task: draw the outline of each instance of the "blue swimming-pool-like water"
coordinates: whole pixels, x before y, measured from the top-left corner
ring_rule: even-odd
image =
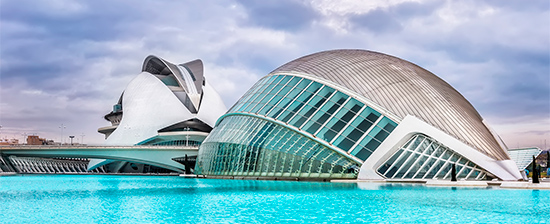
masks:
[[[172,176],[110,176],[46,175],[0,176],[0,223],[234,223],[293,223],[448,223],[550,223],[550,190],[520,190],[477,188],[429,187],[422,185],[409,184],[345,183],[240,180],[190,179]]]

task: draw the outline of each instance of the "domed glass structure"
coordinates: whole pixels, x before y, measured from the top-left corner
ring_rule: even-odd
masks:
[[[442,79],[414,64],[392,56],[366,50],[333,50],[308,55],[285,64],[261,79],[223,116],[218,120],[216,126],[200,147],[197,168],[200,174],[208,175],[286,178],[350,178],[377,179],[450,179],[450,166],[456,164],[458,178],[471,179],[497,178],[504,179],[517,179],[522,178],[505,150],[505,146],[483,121],[480,115],[464,97]]]

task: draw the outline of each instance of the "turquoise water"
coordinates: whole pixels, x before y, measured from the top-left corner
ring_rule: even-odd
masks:
[[[244,223],[300,222],[317,223],[433,223],[437,222],[450,223],[550,223],[550,190],[523,190],[433,187],[409,184],[383,184],[367,183],[363,184],[308,182],[239,180],[187,179],[179,177],[129,176],[28,175],[0,177],[0,223],[220,223],[233,222]]]

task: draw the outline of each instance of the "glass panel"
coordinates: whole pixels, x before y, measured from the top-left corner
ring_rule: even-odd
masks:
[[[255,93],[251,96],[250,100],[247,101],[244,106],[238,109],[241,111],[248,111],[247,109],[251,108],[256,105],[255,104],[256,101],[257,103],[256,98],[261,95],[259,93]],[[252,107],[250,106],[253,105]]]
[[[366,135],[364,139],[363,137],[363,139],[355,148],[355,149],[350,153],[354,155],[358,153],[359,150],[363,149],[366,145],[372,138],[373,137],[367,136]]]
[[[361,149],[355,156],[360,159],[364,161],[373,153],[370,150],[365,147],[366,148]]]
[[[339,109],[340,107],[339,103],[343,103],[346,99],[344,98],[340,98],[340,101],[339,99],[338,103],[334,103],[333,101],[329,101],[321,108],[319,112],[323,111],[327,113],[326,114],[332,115],[335,111]]]
[[[274,107],[282,98],[283,97],[279,95],[275,95],[258,113],[259,114],[264,115]]]
[[[347,100],[348,96],[340,92],[336,92],[331,98],[330,101],[333,101],[331,102],[338,104],[336,105],[340,106]]]
[[[355,142],[347,138],[342,135],[340,136],[339,136],[335,142],[335,145],[337,145],[337,147],[345,151],[349,151],[354,144]]]
[[[450,172],[450,166],[448,162],[447,163],[442,161],[442,165],[438,171],[440,172],[435,176],[434,177],[434,178],[443,179],[448,172]]]
[[[453,154],[451,158],[449,160],[454,163],[455,162],[457,161],[458,157],[458,155],[457,154]]]
[[[423,152],[428,155],[432,155],[433,154],[435,150],[436,144],[430,144],[426,150]]]
[[[369,114],[366,118],[368,120],[372,122],[372,123],[376,122],[376,121],[379,117],[380,116],[373,114],[375,113],[373,113]]]
[[[413,164],[409,169],[408,173],[404,176],[404,178],[409,179],[413,177],[416,173],[416,172],[421,171],[420,169],[428,157],[423,155],[419,155],[418,159],[415,160]]]
[[[324,105],[322,106],[321,110],[318,111],[312,118],[304,127],[304,129],[308,132],[314,134],[317,130],[321,126],[317,124],[323,124],[329,118],[330,118],[331,114],[335,112],[339,107],[338,105],[331,101],[329,101]],[[343,98],[341,98],[341,100],[346,100]]]
[[[417,159],[419,156],[419,154],[413,153],[408,160],[409,161],[406,161],[404,165],[399,166],[399,169],[397,173],[394,178],[404,178],[404,176],[406,172],[412,165]]]
[[[425,175],[424,179],[432,179],[441,168],[441,166],[444,164],[441,161],[437,160],[434,159],[433,165],[431,165],[430,169],[426,175]]]
[[[304,127],[304,128],[307,132],[311,134],[315,134],[317,132],[318,128],[322,127],[320,126],[322,125],[316,122],[312,119],[313,120],[308,121]]]
[[[313,93],[307,91],[303,91],[299,96],[294,99],[297,101],[299,101],[304,103],[309,101],[309,100],[313,95]]]
[[[320,92],[317,94],[318,95],[326,97],[330,96],[334,90],[333,88],[328,87],[316,82],[313,83],[305,90],[311,93],[315,93],[318,91]],[[319,91],[319,90],[322,86],[323,88]]]
[[[344,127],[346,123],[345,122],[341,120],[336,117],[334,117],[324,126],[328,127],[333,130],[337,132],[338,132]]]
[[[300,83],[299,81],[299,84],[295,86],[295,88],[300,89],[304,89],[313,81],[306,79],[302,79]]]
[[[405,151],[401,158],[399,159],[394,163],[392,168],[390,168],[386,175],[386,177],[391,178],[398,170],[402,165],[409,157],[411,154],[411,152],[409,151]]]
[[[388,170],[398,157],[402,154],[404,150],[400,149],[402,150],[399,150],[391,157],[390,158],[387,162],[378,169],[378,172],[382,174],[385,174],[386,170],[387,172]]]
[[[440,148],[436,148],[435,152],[433,154],[434,157],[439,158],[443,152],[444,150],[444,148],[442,147],[438,147]]]
[[[359,117],[355,120],[359,122],[361,122],[356,126],[358,130],[361,130],[361,132],[365,132],[371,127],[373,123],[371,121],[367,120],[363,120],[363,118],[361,117]]]
[[[299,128],[307,119],[307,118],[302,116],[298,114],[288,123],[294,126]],[[307,108],[309,106],[306,106],[303,108]]]
[[[293,89],[287,94],[289,95],[285,96],[285,97],[290,99],[294,101],[298,95],[299,94],[304,90],[300,89],[299,89],[291,87],[289,87]]]
[[[414,177],[411,177],[417,179],[421,179],[426,175],[429,170],[433,165],[433,164],[436,160],[430,157],[426,156],[424,156],[428,159],[424,161],[420,164],[420,169],[419,169]]]
[[[313,115],[316,111],[327,99],[323,97],[316,95],[315,95],[308,104],[301,109],[299,113],[300,116],[296,116],[290,123],[294,124],[294,126],[299,127]],[[323,88],[319,93],[320,95],[325,94],[327,98],[328,97],[332,94],[331,90],[328,88]],[[320,92],[325,92],[323,93]]]
[[[292,102],[292,100],[288,98],[283,98],[276,107],[269,112],[268,116],[276,119],[283,110],[285,108]]]
[[[385,131],[386,131],[390,133],[395,129],[396,125],[394,122],[391,122],[387,124],[383,127]]]
[[[337,135],[337,132],[328,128],[325,127],[321,129],[321,130],[317,135],[317,137],[319,137],[328,142],[331,142],[333,138]]]
[[[457,161],[458,164],[464,165],[468,162],[465,158],[458,155],[457,155],[459,158]]]
[[[292,118],[296,112],[300,110],[304,104],[304,102],[307,102],[312,95],[312,94],[308,92],[304,92],[298,98],[299,100],[292,103],[287,109],[288,112],[283,113],[280,117],[282,117],[281,121],[286,122],[288,122],[290,118]],[[302,102],[298,101],[301,99]]]
[[[366,144],[366,148],[370,149],[371,151],[375,151],[376,149],[381,143],[375,139],[371,139],[367,145]]]
[[[359,140],[364,133],[360,130],[355,128],[352,126],[348,126],[342,133],[342,135],[347,137],[353,141],[354,143]]]
[[[347,104],[346,102],[345,108],[354,112],[354,113],[358,113],[361,108],[364,107],[364,104],[353,98],[351,98],[348,102]]]
[[[467,167],[463,167],[465,168],[461,171],[463,172],[457,173],[457,178],[466,178],[466,176],[473,170]],[[460,168],[459,170],[457,166],[457,172],[459,172]],[[462,170],[462,167],[461,168]]]
[[[381,130],[378,133],[373,137],[381,142],[384,141],[389,134],[390,133],[385,132],[387,131]]]
[[[446,160],[451,156],[451,153],[448,151],[444,151],[443,155],[442,155],[441,159]]]
[[[345,109],[340,109],[331,120],[331,121],[327,123],[327,126],[336,131],[336,132],[340,132],[349,122],[355,115],[355,113],[351,111],[349,111]],[[353,106],[354,109],[355,107],[355,111],[357,111],[361,108],[357,105]]]
[[[249,110],[248,112],[255,113],[257,113],[260,108],[264,107],[264,105],[275,95],[271,94],[265,94],[264,96],[255,107]]]
[[[285,78],[289,77],[290,76],[281,75],[277,75],[275,76],[271,76],[275,78],[274,79],[272,78],[267,82],[265,83],[275,83],[273,84],[279,83]],[[288,80],[289,79],[284,79],[287,80],[283,82],[283,84],[287,82]]]

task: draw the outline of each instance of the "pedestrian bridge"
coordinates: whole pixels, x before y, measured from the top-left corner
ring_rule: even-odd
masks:
[[[77,158],[87,158],[98,159],[115,160],[146,164],[152,165],[175,171],[182,173],[186,170],[184,165],[173,160],[176,158],[198,156],[198,148],[187,146],[148,146],[144,145],[134,146],[73,146],[69,145],[55,146],[36,146],[25,145],[21,146],[0,146],[0,155],[4,156],[35,157],[39,157],[50,158],[54,157]]]

